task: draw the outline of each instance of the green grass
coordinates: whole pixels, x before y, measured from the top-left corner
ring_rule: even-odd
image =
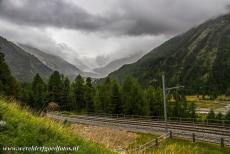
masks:
[[[199,98],[196,96],[188,96],[186,97],[188,102],[192,103],[193,102],[198,106],[196,107],[202,108],[206,108],[210,109],[210,108],[214,109],[223,108],[228,105],[230,104],[230,97],[224,96],[218,96],[218,98],[214,100],[211,100],[207,98],[208,99],[202,99],[201,95]]]
[[[43,146],[52,147],[59,146],[74,147],[79,146],[79,150],[74,153],[83,154],[95,154],[99,153],[103,154],[112,153],[112,152],[100,146],[90,142],[86,141],[75,135],[69,130],[61,123],[53,121],[45,117],[41,117],[31,114],[27,109],[23,109],[18,105],[17,105],[15,101],[7,101],[1,98],[0,101],[0,120],[5,121],[6,125],[0,127],[0,153],[2,153],[2,147],[7,146],[9,147],[14,146]],[[29,152],[23,152],[26,153],[31,153]],[[40,151],[36,153],[41,153]],[[66,151],[62,153],[67,153]],[[15,153],[17,152],[12,152]]]
[[[162,154],[229,154],[230,152],[230,148],[222,148],[218,145],[209,144],[205,143],[198,142],[196,143],[192,143],[191,141],[187,141],[179,139],[167,139],[166,141],[161,144],[160,145],[158,148],[153,149],[147,153]]]
[[[131,149],[137,147],[146,143],[156,138],[157,136],[156,135],[148,134],[141,133],[137,133],[138,136],[134,142],[129,145],[130,150]]]
[[[230,154],[230,148],[222,148],[218,145],[215,145],[201,142],[193,143],[191,141],[179,139],[167,139],[160,143],[161,144],[157,147],[153,147],[142,153],[149,154]],[[143,144],[156,138],[156,136],[151,134],[139,134],[139,135],[134,143],[131,144],[130,147],[138,147],[139,145],[143,145]],[[139,152],[135,153],[138,154],[138,153]]]

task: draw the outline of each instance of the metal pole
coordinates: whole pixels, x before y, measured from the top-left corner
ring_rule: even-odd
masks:
[[[166,95],[165,80],[165,76],[163,73],[162,78],[163,90],[163,94],[164,108],[164,112],[165,126],[165,132],[167,133],[168,132],[167,123],[167,110]]]

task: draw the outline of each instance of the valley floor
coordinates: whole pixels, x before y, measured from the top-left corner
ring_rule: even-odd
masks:
[[[194,102],[197,106],[197,113],[206,114],[211,110],[209,109],[213,109],[216,113],[220,112],[223,113],[227,113],[230,109],[230,97],[228,96],[218,96],[217,99],[213,100],[207,99],[209,98],[203,99],[202,96],[187,96],[186,98],[189,103]]]

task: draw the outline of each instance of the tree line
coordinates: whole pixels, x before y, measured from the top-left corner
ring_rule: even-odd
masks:
[[[157,86],[151,86],[144,89],[135,78],[129,76],[121,83],[118,82],[107,77],[104,82],[100,84],[94,84],[91,78],[83,78],[80,74],[72,81],[57,71],[53,72],[47,81],[44,81],[39,74],[35,75],[31,83],[21,83],[16,81],[12,75],[7,65],[4,60],[4,55],[0,53],[0,95],[17,98],[16,99],[36,110],[43,111],[51,101],[60,107],[60,110],[80,112],[91,112],[102,113],[119,114],[153,116],[163,116],[163,102],[162,89]],[[174,91],[168,98],[168,116],[174,117],[197,118],[196,109],[196,105],[193,103],[187,103],[185,93],[178,91]],[[212,111],[206,118],[210,119],[214,118],[219,119],[226,119],[230,120],[230,111],[225,117],[221,114],[214,115]]]
[[[68,78],[61,74],[56,70],[49,78],[47,83],[43,81],[39,74],[36,75],[31,83],[25,83],[20,86],[19,94],[18,99],[30,106],[36,109],[43,109],[47,106],[49,102],[57,103],[61,110],[80,112],[94,112],[98,113],[121,114],[131,115],[158,116],[163,116],[163,101],[162,91],[159,87],[155,87],[151,86],[147,88],[143,88],[135,78],[128,76],[121,85],[115,80],[109,79],[111,78],[106,78],[104,82],[100,84],[95,85],[90,77],[84,79],[80,74],[71,82]],[[170,96],[168,100],[169,101],[173,99],[175,103],[169,103],[168,108],[168,115],[171,116],[196,118],[196,112],[195,114],[196,107],[194,103],[188,104],[184,95],[178,92],[174,92]]]
[[[228,120],[224,122],[230,124],[230,109],[225,115],[220,112],[216,114],[213,109],[210,109],[209,114],[208,112],[206,120],[211,121],[209,122],[222,123],[223,121],[224,120]]]

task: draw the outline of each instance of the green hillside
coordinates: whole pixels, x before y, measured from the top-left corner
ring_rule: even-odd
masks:
[[[0,125],[0,153],[2,153],[2,147],[21,147],[26,146],[24,147],[36,146],[40,147],[44,146],[49,147],[54,147],[58,146],[63,147],[78,147],[78,152],[60,152],[63,153],[70,153],[87,154],[91,154],[102,153],[104,154],[113,152],[108,151],[102,147],[84,140],[77,136],[72,134],[72,133],[60,123],[55,122],[43,117],[43,118],[32,115],[31,113],[17,105],[15,101],[7,101],[1,98],[0,101],[0,121],[4,121],[6,125]],[[23,152],[17,153],[30,153],[32,152]],[[37,151],[32,153],[42,153]],[[47,153],[54,153],[54,151],[50,152]],[[18,152],[13,151],[14,154]]]
[[[39,59],[32,55],[28,53],[13,43],[0,36],[0,47],[1,51],[0,52],[4,54],[6,63],[9,67],[12,74],[17,80],[22,81],[31,81],[34,76],[38,73],[44,78],[48,78],[48,77],[52,72],[54,70],[52,70],[41,62]]]
[[[154,49],[137,62],[133,64],[123,66],[121,69],[110,74],[110,77],[118,79],[119,81],[123,80],[125,75],[131,75],[137,78],[142,84],[146,86],[155,82],[156,81],[161,81],[161,76],[164,71],[169,85],[182,84],[194,90],[201,86],[206,87],[220,93],[230,93],[230,45],[230,14],[229,14],[206,22],[199,26],[192,29],[185,33],[175,37],[164,43],[160,46]]]

